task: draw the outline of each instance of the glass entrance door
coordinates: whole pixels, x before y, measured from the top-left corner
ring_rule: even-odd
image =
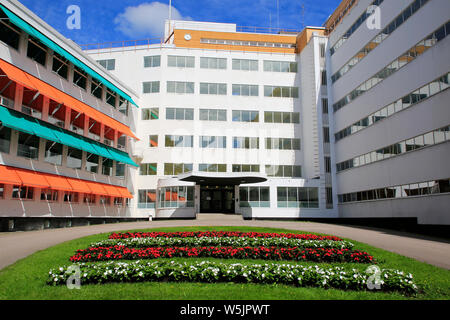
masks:
[[[200,213],[234,213],[234,186],[201,186],[200,199]]]

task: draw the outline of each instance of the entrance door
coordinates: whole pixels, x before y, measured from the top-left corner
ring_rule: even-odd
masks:
[[[201,186],[200,199],[200,213],[234,213],[234,186]]]

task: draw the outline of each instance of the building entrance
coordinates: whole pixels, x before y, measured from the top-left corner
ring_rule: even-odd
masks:
[[[234,186],[222,186],[200,185],[200,213],[235,213],[235,208],[234,204],[235,198]]]

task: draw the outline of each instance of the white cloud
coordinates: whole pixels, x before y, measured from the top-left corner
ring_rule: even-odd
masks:
[[[117,30],[134,39],[145,36],[162,37],[164,33],[164,23],[166,19],[168,19],[169,6],[166,4],[158,2],[152,2],[150,3],[143,3],[137,6],[131,6],[126,8],[124,12],[119,14],[114,20]],[[193,20],[189,17],[183,17],[177,9],[172,6],[172,20]]]

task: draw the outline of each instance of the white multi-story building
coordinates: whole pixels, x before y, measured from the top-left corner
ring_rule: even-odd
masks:
[[[0,69],[6,77],[1,78],[2,114],[0,165],[49,173],[128,188],[128,193],[121,189],[131,201],[79,190],[81,200],[74,204],[62,186],[56,201],[50,201],[44,189],[34,185],[34,201],[26,201],[27,192],[5,179],[0,181],[2,203],[15,210],[0,210],[1,217],[51,217],[72,215],[82,217],[99,216],[125,218],[195,218],[197,214],[217,212],[239,214],[246,218],[406,218],[416,220],[419,224],[450,225],[449,165],[450,113],[448,106],[449,64],[450,3],[446,0],[344,0],[321,27],[306,27],[302,32],[268,29],[249,29],[230,24],[187,21],[166,21],[164,39],[82,46],[83,51],[72,42],[64,38],[16,1],[2,1]],[[38,118],[41,126],[58,125],[83,137],[77,162],[73,158],[73,145],[66,137],[56,153],[45,129],[35,133],[34,146],[21,136],[30,133],[2,116],[12,109],[16,118],[26,113]],[[23,76],[15,75],[11,68],[19,69],[51,87],[40,90],[33,79],[31,92],[20,93]],[[24,157],[20,150],[31,151],[39,146],[37,158]],[[89,198],[101,197],[91,207]],[[55,110],[59,103],[64,106],[64,111]],[[70,100],[60,101],[63,92]],[[95,161],[89,160],[96,149]]]

